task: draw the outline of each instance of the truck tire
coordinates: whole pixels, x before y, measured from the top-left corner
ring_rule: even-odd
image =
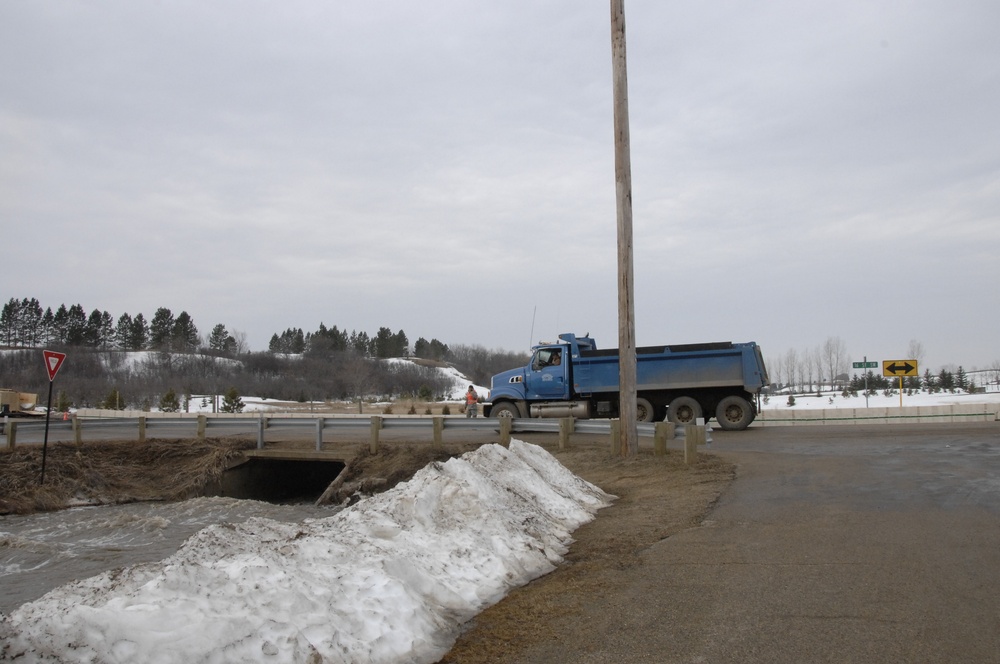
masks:
[[[637,422],[652,422],[655,418],[655,411],[653,406],[649,400],[639,397],[637,400]]]
[[[747,428],[754,419],[754,413],[753,408],[747,400],[737,396],[727,396],[720,401],[716,408],[716,418],[721,428],[725,430],[743,430]]]
[[[517,406],[510,402],[503,402],[494,405],[491,411],[491,417],[498,418],[520,418],[521,416]]]
[[[696,400],[690,397],[682,396],[672,400],[668,409],[668,419],[676,424],[695,424],[697,419],[703,417],[703,410],[700,403]]]

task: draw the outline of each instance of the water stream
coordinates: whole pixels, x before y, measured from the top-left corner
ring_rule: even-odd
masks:
[[[282,505],[256,501],[225,498],[196,498],[176,503],[139,503],[114,506],[82,507],[41,514],[0,516],[0,612],[7,613],[24,603],[38,598],[56,587],[112,569],[141,563],[158,561],[174,553],[186,539],[199,530],[211,524],[242,522],[253,516],[288,522],[330,516],[340,507],[316,507],[310,504]]]

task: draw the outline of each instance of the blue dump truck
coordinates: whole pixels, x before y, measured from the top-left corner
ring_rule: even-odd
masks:
[[[642,422],[668,419],[681,424],[694,423],[697,418],[715,418],[724,430],[746,429],[756,417],[760,390],[769,383],[760,349],[756,343],[715,343],[657,346],[637,348],[637,418]],[[484,409],[486,416],[519,418],[536,417],[615,418],[619,416],[619,354],[617,349],[598,349],[593,338],[568,333],[559,335],[559,342],[535,346],[529,365],[496,375],[492,378],[491,401]]]

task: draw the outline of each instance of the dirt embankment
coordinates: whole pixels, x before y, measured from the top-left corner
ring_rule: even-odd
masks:
[[[59,509],[78,504],[107,504],[143,501],[179,500],[200,495],[207,484],[217,479],[235,457],[256,444],[250,440],[207,439],[203,442],[188,440],[152,440],[144,443],[124,442],[49,443],[45,461],[44,485],[42,482],[42,448],[37,446],[25,446],[0,455],[0,514],[21,513]]]
[[[473,664],[497,662],[560,662],[568,660],[547,656],[546,644],[572,642],[585,652],[588,639],[598,638],[587,626],[596,622],[597,614],[604,610],[601,598],[615,593],[627,576],[643,574],[640,553],[649,546],[681,530],[697,526],[735,476],[735,466],[703,453],[692,467],[684,464],[682,452],[671,450],[667,457],[654,457],[651,450],[642,450],[638,459],[627,461],[610,456],[604,437],[586,444],[576,443],[567,451],[551,451],[571,471],[619,497],[612,506],[600,511],[597,519],[577,530],[567,560],[553,572],[511,592],[505,599],[477,616],[442,662],[448,664]]]

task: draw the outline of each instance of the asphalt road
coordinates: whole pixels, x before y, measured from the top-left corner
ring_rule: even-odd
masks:
[[[737,433],[715,432],[712,451],[737,464],[737,477],[702,525],[658,542],[644,553],[644,563],[624,578],[620,593],[596,599],[586,630],[600,633],[601,648],[577,648],[571,638],[550,647],[551,653],[535,652],[532,661],[617,662],[1000,662],[1000,423],[851,427],[845,426],[754,429]]]

